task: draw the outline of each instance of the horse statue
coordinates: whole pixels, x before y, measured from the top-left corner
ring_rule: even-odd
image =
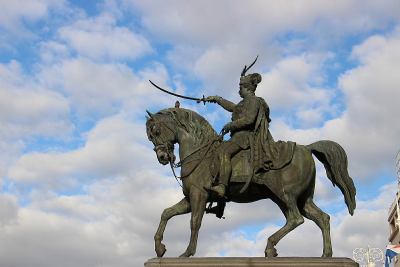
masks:
[[[274,257],[278,255],[275,247],[280,240],[291,231],[304,222],[303,216],[315,222],[322,231],[323,243],[323,252],[322,257],[332,257],[332,249],[330,233],[330,217],[319,208],[313,201],[316,172],[315,164],[312,154],[323,163],[328,177],[334,185],[338,186],[343,194],[349,212],[352,216],[356,205],[355,197],[356,191],[353,182],[347,171],[347,155],[341,146],[333,141],[325,140],[316,142],[309,145],[300,145],[296,144],[291,161],[280,170],[271,170],[259,173],[251,181],[243,192],[246,180],[232,178],[227,189],[228,199],[223,199],[209,189],[215,181],[213,169],[214,154],[223,140],[205,119],[194,111],[182,108],[168,108],[154,114],[147,111],[146,131],[149,139],[153,144],[159,163],[164,165],[171,164],[171,168],[174,167],[175,158],[174,151],[174,144],[178,143],[181,172],[180,176],[184,196],[182,200],[162,212],[161,219],[155,237],[155,250],[158,257],[162,257],[166,251],[166,247],[162,242],[164,233],[168,220],[175,216],[191,212],[191,219],[190,226],[191,232],[190,241],[186,250],[180,257],[189,257],[194,255],[196,251],[198,235],[204,213],[207,211],[207,203],[231,201],[241,203],[247,203],[269,198],[279,206],[286,219],[285,225],[269,237],[265,250],[265,257]],[[232,159],[232,165],[239,154]],[[237,160],[238,164],[244,164]]]

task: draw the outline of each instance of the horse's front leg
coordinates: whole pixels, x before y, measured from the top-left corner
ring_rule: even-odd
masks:
[[[161,257],[165,254],[166,250],[165,245],[161,242],[163,239],[163,234],[165,230],[165,228],[169,219],[177,215],[184,214],[190,212],[190,205],[189,201],[185,198],[184,197],[181,201],[174,205],[168,208],[163,211],[158,229],[154,237],[155,243],[155,249],[157,256],[157,257]]]
[[[190,197],[191,215],[191,223],[190,221],[191,229],[191,235],[189,244],[186,250],[180,257],[189,257],[194,255],[196,251],[198,235],[202,220],[206,207],[206,203],[208,195],[206,191],[193,186],[192,185],[189,196]]]

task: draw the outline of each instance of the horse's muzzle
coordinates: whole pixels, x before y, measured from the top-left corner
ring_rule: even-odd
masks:
[[[160,164],[161,163],[163,165],[167,165],[170,161],[170,159],[168,153],[164,152],[161,152],[161,151],[157,153],[157,157]]]

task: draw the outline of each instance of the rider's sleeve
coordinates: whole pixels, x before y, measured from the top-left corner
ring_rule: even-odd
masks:
[[[254,124],[257,118],[258,113],[260,104],[258,100],[255,98],[253,98],[248,100],[245,104],[244,115],[240,118],[236,120],[231,122],[231,130],[234,131],[245,129]]]
[[[234,112],[233,111],[236,105],[230,101],[225,99],[221,97],[219,97],[217,101],[218,104],[226,110],[230,112]]]

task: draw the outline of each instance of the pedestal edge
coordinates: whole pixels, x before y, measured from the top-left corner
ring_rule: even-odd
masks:
[[[242,267],[270,267],[274,266],[285,267],[291,267],[293,266],[304,267],[308,266],[313,267],[321,266],[334,267],[358,267],[359,265],[351,259],[343,257],[328,258],[312,257],[279,257],[275,258],[253,257],[194,257],[190,258],[156,258],[150,259],[143,265],[146,267],[198,267],[202,266],[207,267],[223,267],[227,266]]]

